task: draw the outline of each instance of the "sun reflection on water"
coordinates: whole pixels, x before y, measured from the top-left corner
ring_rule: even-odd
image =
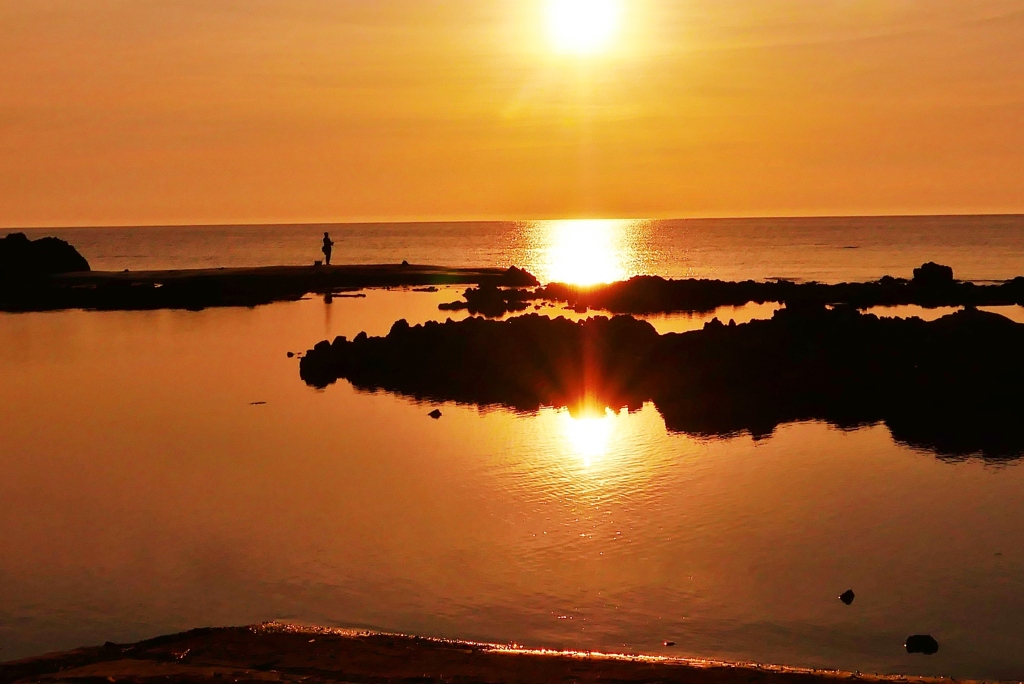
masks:
[[[603,414],[595,412],[577,417],[573,416],[568,412],[561,414],[562,429],[570,450],[579,460],[585,468],[589,468],[594,462],[608,455],[611,440],[616,426],[614,414],[607,411]]]
[[[577,502],[613,499],[634,491],[679,457],[680,451],[662,452],[653,446],[667,438],[663,419],[652,403],[637,410],[607,408],[599,403],[585,401],[574,408],[546,408],[539,413],[535,424],[537,447],[519,466],[529,468],[523,474],[550,492],[572,497]]]
[[[545,282],[560,282],[585,286],[624,280],[642,271],[643,237],[643,221],[603,219],[599,220],[573,220],[541,221],[530,223],[526,239],[529,244],[528,253],[524,266]]]

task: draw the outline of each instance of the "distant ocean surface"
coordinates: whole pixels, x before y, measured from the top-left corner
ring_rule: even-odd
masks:
[[[322,257],[319,250],[322,231],[329,231],[336,243],[334,262],[360,264],[409,262],[457,267],[522,266],[544,280],[571,279],[580,272],[597,280],[617,279],[639,274],[730,279],[782,278],[834,282],[874,279],[886,275],[909,277],[913,268],[928,260],[952,265],[958,278],[979,281],[1008,279],[1024,273],[1024,216],[959,216],[943,217],[559,221],[216,226],[30,229],[29,236],[55,235],[74,243],[97,270],[146,270],[306,264]]]

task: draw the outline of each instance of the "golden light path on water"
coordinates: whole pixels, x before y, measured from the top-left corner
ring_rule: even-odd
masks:
[[[529,458],[513,466],[534,487],[568,496],[580,503],[614,499],[645,485],[672,461],[696,447],[696,441],[685,439],[688,447],[670,454],[661,452],[654,445],[666,436],[663,419],[652,404],[634,411],[588,404],[577,408],[546,408],[535,414],[533,426],[535,445]]]
[[[646,244],[649,222],[637,220],[613,219],[588,219],[578,220],[537,221],[527,224],[525,255],[521,263],[543,282],[560,282],[586,286],[623,280],[645,271],[644,266],[651,256]]]
[[[643,271],[646,253],[644,240],[646,221],[621,219],[580,219],[530,222],[526,237],[527,249],[526,267],[544,282],[559,282],[585,286],[624,280]],[[559,454],[565,459],[563,466],[582,475],[616,468],[616,454],[627,437],[620,428],[626,417],[609,408],[589,404],[571,412],[567,410],[558,411],[553,433],[555,437],[552,453]]]

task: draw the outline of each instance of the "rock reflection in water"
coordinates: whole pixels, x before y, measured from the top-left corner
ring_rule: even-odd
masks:
[[[772,320],[726,326],[714,321],[699,332],[659,336],[650,324],[629,317],[595,318],[578,323],[532,315],[501,322],[472,319],[463,322],[410,327],[404,320],[396,323],[386,338],[324,341],[308,352],[299,369],[309,385],[322,388],[343,377],[360,389],[380,389],[424,399],[535,410],[544,406],[602,406],[635,409],[653,400],[671,430],[709,438],[747,432],[757,437],[770,436],[781,423],[818,419],[845,428],[885,422],[897,440],[947,456],[960,457],[977,454],[992,459],[1017,458],[1024,450],[1024,434],[1017,419],[1021,401],[1014,389],[1024,380],[1024,365],[1018,352],[1024,342],[1024,327],[992,313],[965,311],[928,323],[919,320],[881,319],[849,309],[810,308],[778,311]]]

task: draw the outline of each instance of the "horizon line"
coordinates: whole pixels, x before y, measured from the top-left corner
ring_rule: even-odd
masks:
[[[566,221],[729,221],[788,220],[882,219],[972,218],[1007,218],[1024,217],[1024,213],[1010,212],[984,213],[853,214],[714,216],[698,216],[663,218],[643,217],[589,217],[510,219],[427,219],[377,220],[310,221],[194,223],[148,223],[136,224],[128,223],[14,226],[0,227],[1,231],[10,232],[44,230],[141,228],[211,228],[254,227],[292,227],[402,225],[409,226],[443,224],[491,224]]]

